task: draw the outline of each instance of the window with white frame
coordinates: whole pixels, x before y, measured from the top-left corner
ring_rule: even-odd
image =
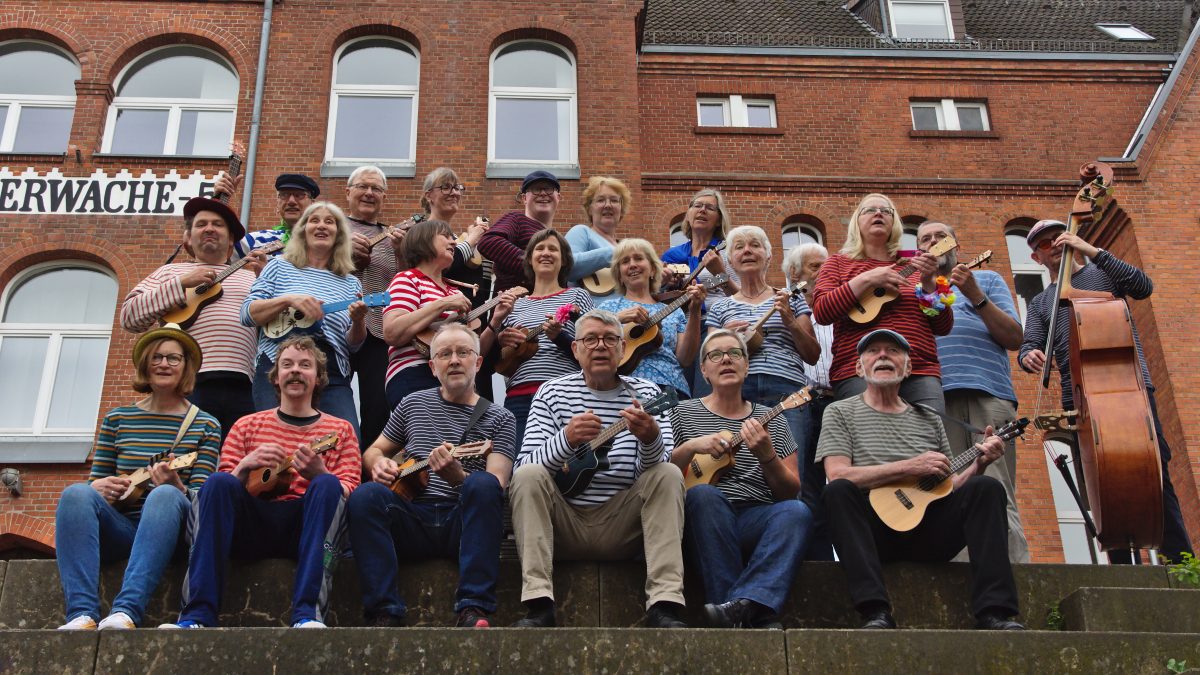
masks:
[[[74,82],[80,78],[80,67],[73,58],[55,46],[40,41],[18,40],[0,44],[0,152],[64,154],[68,146],[76,99]]]
[[[239,85],[238,76],[230,64],[210,50],[192,46],[171,46],[150,51],[132,62],[117,79],[115,96],[110,107],[102,149],[103,153],[139,155],[227,156],[232,139]]]
[[[335,53],[326,154],[327,160],[351,160],[358,163],[377,162],[414,162],[417,124],[417,110],[420,64],[417,50],[403,41],[382,37],[365,37],[348,42]]]
[[[891,0],[889,10],[893,36],[902,39],[927,40],[950,40],[954,38],[948,0]]]
[[[116,279],[99,268],[73,261],[51,263],[30,268],[12,281],[4,294],[0,319],[0,377],[6,384],[0,391],[0,440],[8,442],[51,437],[84,437],[89,447],[98,411],[118,290]]]
[[[1026,241],[1029,227],[1011,227],[1004,232],[1015,286],[1019,314],[1024,324],[1029,301],[1030,302],[1050,284],[1049,271],[1042,265],[1032,260],[1032,251]]]
[[[910,101],[911,116],[914,130],[941,130],[990,131],[990,122],[986,103],[974,101],[957,101],[953,99],[943,99],[932,101]]]
[[[683,222],[685,215],[684,213],[673,220],[670,226],[670,236],[669,241],[671,247],[678,246],[691,240],[684,234],[683,227]]]
[[[772,128],[778,127],[774,100],[743,97],[739,95],[732,95],[727,97],[701,97],[697,99],[698,126]]]
[[[489,162],[544,168],[577,164],[577,96],[575,60],[564,47],[545,41],[526,40],[507,44],[497,49],[492,58],[490,78],[489,123]]]
[[[1095,27],[1112,37],[1124,41],[1152,41],[1157,39],[1132,25],[1127,23],[1097,23]]]
[[[786,256],[789,251],[796,246],[807,243],[823,244],[822,237],[820,230],[812,225],[801,222],[789,222],[782,226],[782,235],[783,255]]]

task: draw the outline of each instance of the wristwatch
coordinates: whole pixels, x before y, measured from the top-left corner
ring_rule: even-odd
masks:
[[[985,296],[981,301],[972,305],[975,310],[981,310],[989,304],[990,300]]]

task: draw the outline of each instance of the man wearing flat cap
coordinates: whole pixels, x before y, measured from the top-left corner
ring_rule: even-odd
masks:
[[[292,229],[304,211],[320,194],[320,188],[312,178],[302,174],[286,173],[278,175],[275,182],[277,210],[281,221],[273,228],[251,232],[234,240],[234,259],[244,257],[247,252],[280,241],[285,242]],[[231,177],[226,174],[218,178],[214,186],[214,193],[232,195],[242,183],[242,176]],[[278,255],[282,249],[271,254]]]
[[[547,171],[537,170],[527,175],[523,181],[518,197],[524,205],[524,211],[513,211],[506,213],[487,229],[479,240],[478,249],[485,257],[492,261],[495,277],[494,292],[498,294],[505,290],[520,285],[524,282],[523,261],[527,244],[534,234],[543,229],[552,228],[557,208],[561,200],[560,183],[554,175]]]
[[[950,447],[941,420],[932,408],[907,403],[899,395],[900,385],[911,372],[908,341],[897,332],[880,328],[865,335],[857,345],[856,373],[868,383],[865,393],[830,404],[825,412],[815,460],[823,462],[829,482],[823,494],[831,536],[846,576],[852,601],[868,629],[897,628],[881,570],[884,560],[948,561],[966,545],[972,566],[971,609],[980,629],[1017,630],[1024,628],[1012,618],[1018,613],[1018,599],[1007,549],[1006,493],[1000,482],[984,474],[985,467],[1004,453],[1004,442],[987,427],[984,440],[976,445],[981,455],[960,473],[951,472]],[[951,477],[952,492],[929,504],[922,520],[908,532],[892,529],[877,515],[868,498],[869,489],[932,476]]]

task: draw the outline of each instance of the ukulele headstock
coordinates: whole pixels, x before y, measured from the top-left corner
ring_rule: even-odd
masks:
[[[927,252],[931,255],[936,256],[940,256],[959,246],[957,242],[952,236],[946,236],[931,247]]]
[[[1028,418],[1023,417],[1009,423],[994,433],[1005,441],[1010,440],[1019,436],[1023,435],[1025,429],[1031,423]]]
[[[813,400],[812,387],[806,387],[785,397],[780,404],[784,410],[796,409],[805,405]]]
[[[310,443],[309,446],[310,450],[318,454],[325,452],[334,447],[336,447],[339,441],[339,436],[335,433],[330,433]]]
[[[486,439],[457,446],[451,451],[453,457],[461,459],[472,457],[483,456],[489,455],[493,448],[493,440]]]
[[[968,269],[979,267],[990,261],[990,260],[993,255],[993,250],[988,249],[978,255],[967,264]]]
[[[673,388],[669,388],[648,401],[644,402],[642,406],[645,412],[650,415],[657,415],[676,407],[679,403],[678,395]]]

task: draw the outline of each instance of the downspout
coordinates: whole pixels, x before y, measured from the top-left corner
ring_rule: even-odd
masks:
[[[256,165],[256,159],[261,123],[261,118],[271,25],[274,0],[264,0],[264,4],[258,63],[256,75],[250,136],[245,165],[245,180],[243,186],[243,195],[240,213],[244,223],[249,215],[252,203],[252,190]]]

